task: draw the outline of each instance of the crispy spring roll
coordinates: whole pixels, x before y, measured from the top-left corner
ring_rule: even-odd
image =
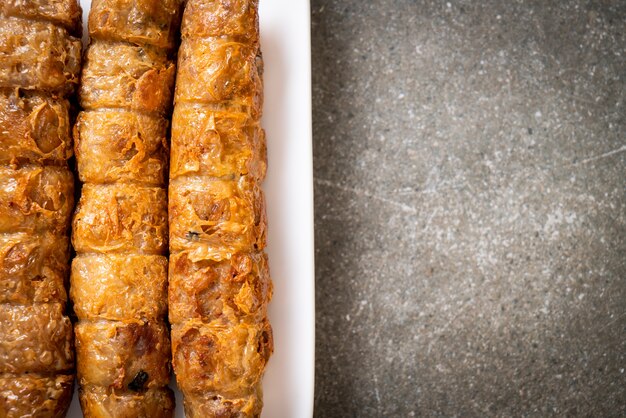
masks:
[[[72,243],[78,255],[72,262],[70,294],[78,320],[75,331],[80,402],[85,417],[172,417],[174,409],[174,397],[167,385],[170,379],[171,343],[165,320],[167,309],[167,193],[165,188],[169,153],[167,137],[176,65],[172,61],[174,42],[179,27],[181,0],[93,0],[89,20],[90,44],[85,55],[79,97],[82,108],[74,128],[74,151],[80,180],[84,183],[73,221]]]
[[[188,0],[183,16],[181,48],[179,52],[172,134],[169,195],[170,250],[169,283],[169,316],[172,327],[172,360],[177,382],[183,393],[186,415],[193,418],[234,417],[259,417],[263,406],[261,381],[268,360],[273,350],[272,330],[267,319],[267,306],[273,294],[265,249],[266,233],[265,201],[261,186],[266,170],[265,135],[259,124],[262,109],[262,63],[259,47],[257,0]]]
[[[74,178],[66,163],[72,155],[70,132],[69,96],[73,93],[78,83],[81,58],[80,32],[81,10],[76,0],[4,0],[0,6],[0,141],[0,417],[64,417],[71,399],[74,376],[74,354],[71,322],[66,314],[66,287],[69,268],[69,245],[68,228],[74,201]]]

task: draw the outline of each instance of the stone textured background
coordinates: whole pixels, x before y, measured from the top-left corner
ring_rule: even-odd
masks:
[[[511,1],[312,0],[312,34],[317,288],[316,417],[513,416],[626,416],[626,0],[554,1]]]

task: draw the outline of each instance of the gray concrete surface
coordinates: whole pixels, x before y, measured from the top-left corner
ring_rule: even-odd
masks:
[[[626,1],[611,0],[567,1],[510,1],[312,0],[312,23],[317,290],[316,417],[507,416],[626,416]]]

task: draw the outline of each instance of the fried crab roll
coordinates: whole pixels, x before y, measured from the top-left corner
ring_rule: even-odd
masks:
[[[77,0],[4,0],[0,6],[0,136],[0,417],[64,417],[71,401],[75,370],[72,325],[66,312],[69,265],[69,225],[74,203],[74,177],[66,161],[72,156],[70,100],[78,84],[81,62],[81,45],[80,38],[82,13]]]
[[[262,111],[262,61],[259,48],[258,5],[257,0],[188,0],[183,15],[181,47],[179,53],[172,132],[169,195],[170,255],[169,278],[169,318],[172,325],[172,359],[177,382],[184,396],[184,406],[187,417],[201,418],[232,417],[259,417],[262,410],[262,378],[273,347],[272,330],[267,318],[267,306],[273,294],[265,248],[267,226],[264,195],[261,186],[267,168],[265,135],[259,121]]]
[[[173,417],[174,397],[169,387],[171,364],[171,343],[165,316],[167,311],[167,270],[168,228],[166,183],[169,160],[169,133],[175,73],[175,47],[181,16],[181,0],[93,0],[88,21],[90,43],[86,52],[79,93],[81,110],[73,130],[77,172],[83,185],[72,225],[72,243],[77,254],[72,263],[70,294],[78,320],[75,330],[79,395],[85,417]]]

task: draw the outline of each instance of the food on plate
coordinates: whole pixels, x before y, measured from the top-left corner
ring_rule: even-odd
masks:
[[[78,175],[83,184],[73,223],[72,243],[77,254],[72,263],[70,295],[79,321],[75,327],[78,379],[81,406],[85,417],[135,417],[156,418],[173,416],[175,398],[169,388],[171,343],[165,317],[167,310],[167,198],[166,185],[169,148],[167,139],[175,73],[174,44],[180,21],[181,0],[93,0],[89,17],[90,44],[86,52],[79,94],[82,110],[74,127],[75,151]]]
[[[68,229],[74,202],[74,178],[66,162],[71,156],[69,97],[78,85],[81,57],[81,42],[74,36],[80,33],[81,10],[76,0],[4,0],[0,6],[0,146],[0,416],[8,418],[19,417],[64,417],[71,400],[74,376],[74,354],[71,322],[66,314],[67,295],[65,286],[69,269],[69,244]]]
[[[265,198],[261,186],[266,170],[265,134],[260,125],[262,106],[262,61],[259,47],[258,0],[188,0],[183,14],[181,47],[179,51],[172,133],[169,197],[170,259],[169,270],[169,318],[172,325],[172,362],[178,385],[184,396],[184,405],[187,417],[259,417],[262,409],[262,377],[273,348],[272,330],[267,319],[267,306],[273,293],[265,252],[266,234]]]

